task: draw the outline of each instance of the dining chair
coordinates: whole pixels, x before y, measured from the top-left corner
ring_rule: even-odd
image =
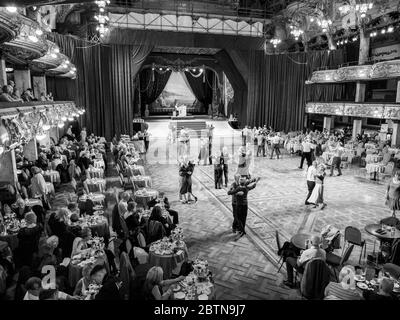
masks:
[[[366,251],[366,241],[362,239],[361,231],[355,227],[349,226],[345,229],[344,237],[345,245],[343,246],[342,255],[346,247],[350,245],[351,244],[362,247],[361,248],[358,264],[359,262],[360,264],[363,252],[364,250],[364,257],[365,259]]]
[[[341,269],[345,264],[348,260],[353,250],[354,246],[352,243],[351,245],[347,247],[343,255],[341,256],[331,253],[327,253],[326,256],[326,263],[330,266],[334,273],[336,279],[338,282],[338,274],[336,271],[337,269]]]

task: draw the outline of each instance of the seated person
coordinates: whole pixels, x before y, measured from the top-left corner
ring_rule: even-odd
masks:
[[[311,239],[311,248],[304,250],[301,254],[297,259],[293,257],[288,257],[286,260],[287,280],[283,283],[291,288],[294,288],[293,278],[294,275],[293,272],[295,268],[299,273],[303,273],[304,271],[305,264],[309,261],[314,258],[322,258],[325,262],[326,258],[326,252],[320,246],[321,240],[319,236],[313,236]]]
[[[90,275],[91,269],[92,271],[93,265],[91,264],[86,264],[82,269],[82,277],[77,283],[74,290],[73,295],[76,296],[84,296],[86,291],[87,291],[90,283],[91,283]]]
[[[331,299],[346,300],[361,300],[362,298],[360,294],[357,290],[354,282],[350,281],[354,278],[355,270],[353,266],[344,266],[341,270],[338,277],[339,283],[334,282],[330,282],[325,289],[325,300]]]
[[[388,278],[382,278],[382,280],[379,286],[379,291],[376,293],[372,291],[368,290],[363,291],[363,296],[365,300],[394,300],[394,296],[393,298],[392,293],[394,286],[394,281]]]
[[[170,209],[170,204],[168,198],[166,197],[164,192],[160,192],[159,195],[158,199],[153,199],[147,203],[150,208],[155,206],[158,203],[163,203],[164,207],[173,218],[173,222],[175,225],[180,223],[179,222],[178,212],[174,210]]]
[[[122,296],[120,290],[122,283],[116,278],[112,275],[108,274],[104,264],[102,265],[95,265],[90,273],[90,281],[102,286],[99,292],[95,295],[95,300],[122,300]]]
[[[71,232],[76,237],[80,237],[82,230],[82,229],[79,223],[79,217],[77,213],[73,213],[70,217],[70,225],[68,225],[67,230]]]
[[[88,242],[91,238],[92,236],[91,229],[87,227],[86,227],[82,229],[80,236],[74,239],[72,251],[71,256],[72,257],[78,254],[86,252],[89,248]]]
[[[13,211],[15,212],[17,219],[22,220],[25,216],[26,213],[30,211],[30,208],[27,206],[26,206],[25,202],[22,198],[18,198],[16,203],[16,207],[14,207]]]
[[[127,210],[124,215],[124,218],[129,231],[133,231],[138,227],[140,226],[140,217],[136,209],[136,203],[134,202],[129,202],[128,205]]]
[[[156,206],[157,207],[154,207],[145,227],[146,235],[146,243],[150,244],[151,243],[159,240],[168,235],[164,225],[165,222],[163,217],[162,216],[161,212],[161,208]]]
[[[18,258],[17,260],[20,266],[31,266],[34,254],[38,249],[38,245],[42,232],[41,226],[37,225],[37,218],[34,212],[28,212],[25,216],[26,226],[20,229],[18,233],[18,238],[19,242],[16,255]]]
[[[170,286],[183,280],[186,277],[182,276],[175,279],[163,280],[163,270],[160,266],[155,266],[150,268],[147,274],[145,282],[143,288],[143,295],[146,300],[169,300],[173,292],[171,287],[165,292],[163,292],[163,286]]]
[[[69,178],[69,173],[67,161],[64,159],[63,159],[61,164],[59,164],[56,166],[56,170],[59,172],[60,176],[61,183],[67,183],[71,181],[70,176]]]

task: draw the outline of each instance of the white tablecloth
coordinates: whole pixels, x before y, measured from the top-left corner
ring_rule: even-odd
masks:
[[[367,164],[370,163],[375,163],[379,162],[383,160],[383,157],[378,155],[372,154],[367,154],[365,160]]]
[[[370,174],[376,172],[384,172],[384,165],[379,163],[370,163],[366,165],[366,170],[368,174]]]

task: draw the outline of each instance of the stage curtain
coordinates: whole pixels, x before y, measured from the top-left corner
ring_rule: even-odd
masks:
[[[262,51],[251,51],[249,57],[249,76],[248,85],[249,91],[247,105],[247,123],[252,126],[257,126],[267,124],[278,130],[290,131],[303,129],[303,122],[305,111],[306,94],[305,83],[317,66],[325,66],[332,58],[328,57],[333,51],[318,51],[273,55],[267,55]]]
[[[92,45],[68,36],[57,35],[52,37],[60,47],[61,52],[67,52],[74,57],[70,59],[77,66],[76,99],[77,106],[85,107],[87,111],[83,120],[89,131],[110,139],[116,134],[133,134],[133,128],[132,121],[135,113],[140,113],[134,104],[135,88],[135,79],[145,60],[151,51],[152,47],[139,45],[135,46],[123,45]]]
[[[212,70],[207,69],[202,72],[205,72],[205,78],[202,74],[198,77],[193,77],[189,70],[183,73],[186,78],[187,83],[189,83],[191,89],[196,98],[202,105],[205,110],[208,110],[208,106],[212,103],[213,97],[213,89],[214,75]]]
[[[149,105],[155,101],[160,95],[163,91],[171,75],[172,71],[164,71],[160,73],[155,70],[154,71],[150,68],[146,68],[140,72],[140,81],[142,110],[147,103]]]
[[[76,101],[76,81],[72,79],[68,78],[57,77],[53,77],[46,75],[46,81],[47,93],[53,93],[54,100],[61,101]]]

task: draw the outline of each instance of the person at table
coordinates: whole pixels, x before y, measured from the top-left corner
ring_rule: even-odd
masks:
[[[86,227],[81,230],[80,236],[75,238],[73,242],[72,248],[71,257],[75,256],[75,255],[87,252],[88,248],[89,248],[88,241],[91,239],[92,235],[91,229],[88,227]]]
[[[42,172],[40,168],[36,167],[32,167],[33,176],[31,180],[31,193],[33,198],[40,198],[42,201],[45,208],[45,209],[49,209],[48,207],[46,208],[47,203],[47,199],[48,189],[46,182],[42,174]]]
[[[79,166],[75,163],[75,160],[70,160],[68,168],[68,174],[70,179],[78,179],[81,175],[81,170]]]
[[[308,193],[307,197],[305,201],[305,205],[307,205],[311,204],[308,200],[310,197],[316,184],[315,181],[316,180],[315,177],[317,173],[318,162],[314,160],[312,164],[307,170],[307,181]]]
[[[43,152],[41,152],[38,157],[37,163],[37,167],[38,167],[44,171],[48,170],[49,166],[49,162],[47,158],[45,153]]]
[[[339,274],[338,278],[339,282],[330,282],[325,289],[325,300],[333,299],[344,300],[362,300],[362,297],[356,289],[355,282],[353,281],[355,273],[355,270],[353,266],[347,265],[342,268]]]
[[[120,217],[122,217],[123,218],[125,214],[128,210],[128,201],[130,200],[130,196],[127,192],[123,192],[121,196],[121,198],[118,204],[118,210]]]
[[[90,158],[90,154],[89,152],[85,152],[83,156],[80,159],[80,166],[82,171],[85,171],[89,169],[90,165],[93,165],[93,161]]]
[[[394,298],[392,294],[394,287],[394,281],[388,278],[384,277],[380,282],[378,292],[376,292],[368,290],[364,290],[363,292],[363,296],[365,300],[386,300],[390,301],[395,299]]]
[[[67,227],[67,230],[72,233],[75,237],[80,237],[82,230],[82,228],[79,223],[79,215],[76,213],[72,213],[69,219],[70,219],[70,223]]]
[[[392,159],[392,155],[389,151],[388,146],[385,146],[382,150],[382,158],[383,156],[382,164],[386,166]]]
[[[102,286],[98,293],[97,293],[94,300],[122,300],[122,297],[120,291],[122,283],[121,281],[118,281],[118,279],[108,273],[104,264],[100,265],[95,265],[90,273],[91,282],[95,283]]]
[[[80,179],[76,185],[76,193],[78,197],[79,197],[85,194],[89,194],[90,192],[88,184],[88,178],[86,174],[84,173],[82,173]]]
[[[140,226],[140,218],[139,214],[136,209],[136,203],[134,202],[129,202],[128,205],[127,210],[124,214],[124,218],[129,231],[133,231],[138,227]]]
[[[167,233],[165,225],[169,227],[168,223],[165,223],[165,218],[163,218],[161,212],[161,208],[156,206],[153,209],[145,227],[146,241],[146,243],[151,243],[159,240],[167,236]]]
[[[386,202],[385,203],[388,208],[393,211],[393,216],[395,216],[395,212],[400,209],[400,179],[399,181],[400,170],[396,169],[392,178],[388,183],[385,195]]]
[[[304,250],[298,258],[290,257],[286,258],[287,280],[283,282],[287,287],[293,288],[294,286],[293,280],[294,274],[294,269],[296,269],[299,273],[303,273],[304,271],[305,264],[313,258],[317,258],[321,259],[325,261],[326,259],[326,251],[320,248],[321,238],[318,236],[311,236],[311,248]]]
[[[164,192],[159,192],[159,195],[157,199],[153,199],[148,202],[148,207],[151,208],[155,206],[157,204],[161,204],[166,210],[173,218],[173,224],[177,225],[178,223],[179,225],[179,216],[178,212],[172,209],[171,209],[169,201]]]
[[[59,240],[59,247],[61,248],[63,257],[70,257],[71,255],[72,248],[75,237],[73,233],[72,233],[67,229],[68,211],[66,208],[61,208],[56,212],[51,214],[48,221],[48,224],[53,234],[57,236]]]
[[[18,265],[23,266],[31,266],[34,253],[36,253],[38,249],[39,240],[41,236],[42,232],[42,227],[37,224],[37,218],[34,212],[28,212],[25,216],[26,226],[20,229],[17,236],[19,241],[18,244],[17,253],[16,253]]]
[[[172,285],[184,280],[185,278],[183,275],[174,279],[163,280],[164,273],[162,268],[158,266],[152,266],[147,273],[145,281],[143,287],[143,296],[145,300],[169,300],[173,294]],[[166,292],[163,292],[163,287],[167,287],[165,286],[170,286]]]
[[[84,296],[89,287],[90,283],[91,285],[91,280],[90,273],[92,270],[94,266],[91,264],[86,264],[82,269],[82,277],[76,284],[73,294],[75,296]]]
[[[69,174],[69,168],[66,160],[64,159],[63,159],[61,164],[59,164],[56,168],[60,176],[60,179],[61,183],[67,183],[71,181]]]
[[[51,165],[51,169],[53,169],[57,170],[57,167],[61,164],[62,164],[61,154],[57,151],[52,158]]]
[[[22,220],[25,216],[25,214],[31,210],[30,207],[26,206],[26,204],[24,200],[20,197],[19,197],[16,202],[15,207],[14,205],[13,211],[16,215],[17,219]]]

